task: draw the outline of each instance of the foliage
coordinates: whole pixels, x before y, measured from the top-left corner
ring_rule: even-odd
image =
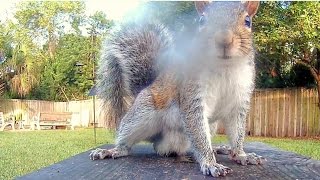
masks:
[[[61,1],[63,2],[55,1],[33,1],[29,2],[23,2],[18,5],[18,10],[15,15],[16,18],[21,25],[29,31],[29,35],[39,41],[46,41],[48,44],[48,51],[50,58],[53,58],[55,52],[57,37],[59,35],[66,33],[66,29],[65,26],[72,24],[76,20],[80,13],[84,11],[84,3],[79,1]]]
[[[257,69],[257,77],[256,84],[257,88],[276,88],[283,87],[304,86],[311,87],[315,85],[315,78],[309,70],[297,63],[302,62],[306,52],[308,57],[312,59],[307,67],[315,65],[316,56],[309,53],[320,45],[318,36],[320,23],[319,19],[320,13],[320,2],[286,2],[280,1],[276,2],[272,2],[261,2],[259,10],[254,20],[254,36],[257,53],[256,63]],[[198,26],[197,19],[197,14],[194,8],[193,2],[149,2],[147,9],[143,14],[148,14],[148,18],[155,19],[170,27],[170,29],[178,34],[182,32],[192,32],[196,31]],[[302,81],[304,79],[307,81]]]
[[[89,98],[85,95],[93,84],[96,63],[98,58],[102,40],[114,23],[108,19],[103,12],[97,12],[88,17],[84,14],[85,6],[84,2],[76,1],[26,1],[18,4],[15,15],[16,21],[6,21],[0,24],[0,93],[5,92],[2,97],[52,100],[61,100],[65,101]],[[267,1],[261,3],[259,10],[254,20],[254,36],[257,53],[256,60],[257,73],[256,88],[270,88],[300,86],[311,87],[320,86],[320,49],[319,45],[320,7],[320,2],[307,2]],[[145,8],[141,10],[141,17],[158,21],[169,27],[174,34],[175,39],[181,40],[181,34],[190,33],[188,37],[192,37],[198,28],[198,16],[195,10],[193,2],[151,2],[146,3]],[[75,67],[76,63],[84,65],[81,67]]]
[[[180,33],[185,30],[190,28],[195,29],[193,28],[199,24],[196,21],[198,16],[194,7],[194,2],[188,1],[183,2],[173,1],[154,2],[156,1],[152,2],[148,2],[146,6],[147,10],[144,14],[148,14],[150,16],[149,17],[161,22],[171,29],[173,32]]]
[[[256,18],[254,19],[256,47],[258,52],[257,61],[257,72],[258,79],[257,83],[259,87],[272,87],[303,86],[310,85],[314,82],[309,80],[304,84],[298,79],[316,79],[315,74],[311,71],[316,71],[316,57],[315,52],[320,46],[319,34],[320,24],[320,2],[263,2],[261,6]],[[306,70],[303,66],[298,65],[297,63],[302,64],[309,68],[310,72],[300,73]],[[302,76],[298,78],[291,78],[293,77],[297,77],[298,73]]]
[[[108,30],[113,25],[112,21],[106,19],[106,15],[101,12],[97,12],[93,15],[88,17],[84,15],[84,2],[76,1],[28,1],[19,3],[15,14],[16,22],[8,21],[0,25],[1,34],[0,35],[0,57],[3,57],[0,63],[0,71],[3,76],[0,76],[0,82],[5,84],[5,96],[13,98],[20,98],[69,101],[70,100],[84,99],[88,98],[86,94],[93,84],[94,70],[98,56],[98,52],[100,48],[101,40]],[[76,63],[84,64],[82,68],[76,67]]]
[[[83,62],[87,61],[89,45],[90,44],[88,38],[75,35],[76,34],[67,34],[60,38],[57,48],[55,57],[55,61],[50,61],[46,64],[45,69],[43,76],[43,80],[40,82],[39,87],[35,89],[32,93],[37,99],[50,99],[63,100],[68,101],[71,96],[79,97],[79,93],[83,93],[92,86],[91,82],[85,79],[90,76],[89,71],[84,71],[83,70],[84,74],[78,74],[77,69],[75,69],[75,64],[78,62]],[[91,65],[85,68],[93,68]]]

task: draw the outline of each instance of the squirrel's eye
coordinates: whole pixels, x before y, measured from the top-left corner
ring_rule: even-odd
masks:
[[[204,25],[205,21],[205,16],[203,14],[201,17],[200,15],[199,21],[199,25],[202,26]]]
[[[251,28],[251,20],[249,16],[247,15],[245,18],[245,26],[248,26],[246,27]]]

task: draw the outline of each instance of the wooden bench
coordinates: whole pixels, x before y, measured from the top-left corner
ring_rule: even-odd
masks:
[[[0,112],[0,131],[4,131],[5,127],[7,126],[11,126],[12,130],[15,130],[15,121],[14,116],[10,117],[9,119],[5,120],[3,112]]]
[[[73,113],[71,112],[42,112],[38,113],[38,116],[33,116],[33,122],[31,125],[31,129],[34,130],[36,126],[38,130],[42,129],[39,127],[44,126],[52,126],[54,130],[55,128],[59,126],[60,127],[66,127],[66,130],[69,126],[73,131],[74,129],[74,128],[71,122],[72,116],[73,118]]]

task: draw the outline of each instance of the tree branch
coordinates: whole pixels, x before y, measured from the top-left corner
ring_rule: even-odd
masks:
[[[297,61],[296,62],[305,66],[309,68],[312,66],[307,62],[309,61],[299,60]]]
[[[309,61],[304,60],[300,60],[296,62],[300,64],[301,64],[307,67],[310,71],[312,75],[315,79],[318,85],[320,82],[319,71],[313,67],[308,63],[307,62]]]
[[[318,85],[320,83],[320,79],[316,69],[312,67],[309,68],[309,69],[311,73],[314,77],[316,80]]]

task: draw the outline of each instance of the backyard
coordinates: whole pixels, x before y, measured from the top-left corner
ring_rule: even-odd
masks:
[[[70,157],[103,144],[113,143],[115,135],[114,132],[99,128],[97,131],[97,140],[95,145],[94,138],[93,129],[78,129],[73,131],[59,130],[33,131],[10,131],[0,132],[0,179],[11,179],[17,176],[20,176]],[[290,151],[320,160],[320,139],[314,138],[307,139],[297,138],[294,139],[284,138],[247,137],[247,141],[258,141],[266,143],[284,150]],[[213,141],[215,143],[222,143],[226,142],[226,138],[224,135],[216,136]]]
[[[0,180],[14,179],[82,153],[83,161],[93,167],[101,168],[96,164],[103,163],[110,165],[109,171],[115,170],[115,164],[91,161],[87,152],[102,145],[114,143],[115,131],[103,129],[114,129],[120,117],[111,117],[129,108],[132,97],[146,87],[157,85],[159,75],[171,75],[163,81],[173,80],[173,90],[160,82],[159,95],[152,97],[156,106],[171,98],[166,97],[166,93],[184,96],[184,83],[195,80],[203,74],[214,89],[226,89],[220,94],[205,88],[205,92],[212,96],[214,100],[226,99],[223,95],[231,95],[238,99],[231,99],[235,107],[244,105],[241,90],[247,89],[249,94],[248,84],[254,85],[246,125],[247,142],[261,142],[283,150],[293,152],[317,160],[313,165],[309,160],[301,162],[302,157],[286,156],[279,155],[277,151],[270,151],[258,143],[257,147],[268,152],[269,164],[262,166],[243,166],[246,171],[239,171],[258,179],[263,179],[269,175],[270,179],[320,179],[320,108],[320,2],[269,1],[232,3],[234,5],[211,5],[207,2],[177,1],[91,1],[44,1],[2,0],[0,6]],[[201,165],[209,176],[216,165],[205,156]],[[79,167],[75,172],[75,164],[73,160],[71,165],[61,167],[79,174],[78,171],[89,174],[86,168]],[[131,172],[125,175],[134,180],[132,174],[144,174],[131,168],[138,163],[132,159],[133,163],[127,163]],[[227,143],[226,135],[218,135],[211,140],[215,144]],[[56,130],[32,130],[41,126]],[[74,130],[61,130],[62,127],[81,127]],[[148,167],[146,171],[153,175],[157,172]],[[217,105],[223,112],[227,112],[221,103]],[[225,130],[219,126],[217,131],[222,134]],[[199,102],[203,102],[205,96],[199,96]],[[170,170],[177,171],[173,166],[167,166]],[[232,180],[243,176],[235,174]],[[94,131],[92,127],[97,127],[95,140]],[[230,164],[238,166],[223,156]],[[52,173],[44,174],[46,180]],[[234,13],[231,8],[239,6]],[[99,172],[109,173],[99,168]],[[86,179],[99,179],[94,176]],[[170,78],[180,74],[179,78]],[[168,175],[169,179],[178,179]],[[232,107],[228,100],[227,107]],[[118,176],[107,176],[114,179]],[[231,112],[238,108],[232,108]]]

